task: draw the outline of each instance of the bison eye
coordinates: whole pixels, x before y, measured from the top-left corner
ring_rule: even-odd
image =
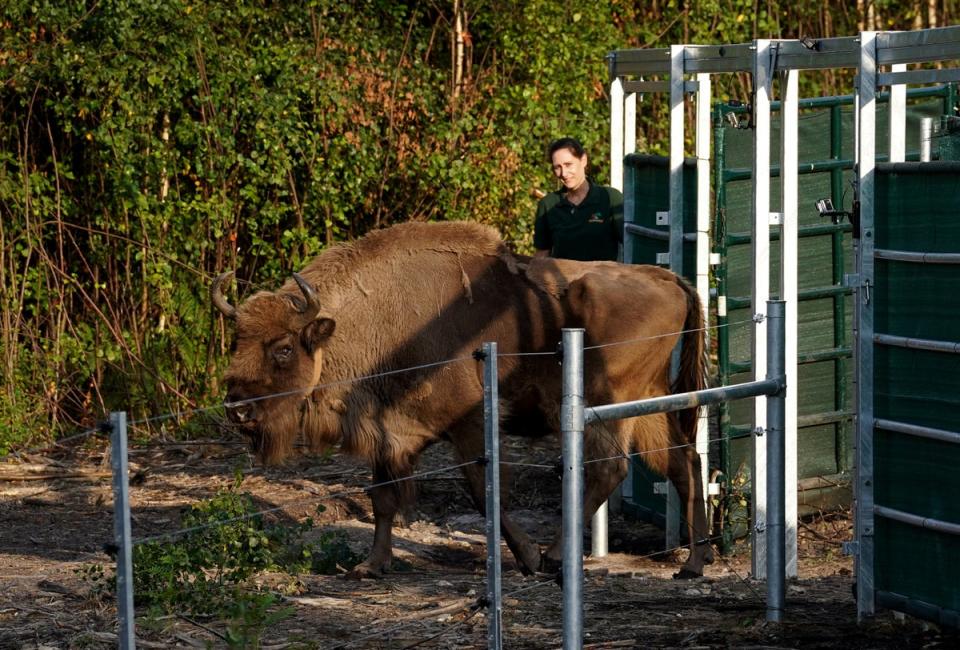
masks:
[[[289,345],[284,345],[277,348],[274,352],[274,357],[277,363],[281,364],[285,364],[289,362],[293,355],[293,348]]]

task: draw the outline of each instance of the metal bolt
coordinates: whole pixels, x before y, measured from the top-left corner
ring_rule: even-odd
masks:
[[[760,437],[762,437],[765,433],[765,429],[762,427],[756,427],[752,432],[755,436]]]

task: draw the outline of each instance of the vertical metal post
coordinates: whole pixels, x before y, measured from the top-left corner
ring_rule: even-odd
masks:
[[[857,272],[855,357],[856,361],[856,481],[854,485],[856,549],[855,570],[858,618],[871,615],[875,612],[874,563],[874,528],[873,447],[874,413],[873,401],[874,345],[874,325],[872,296],[874,280],[874,242],[873,237],[874,215],[876,113],[877,32],[861,32],[861,53],[858,80],[858,190],[860,205],[860,233],[854,233],[855,242],[859,242],[857,250]]]
[[[753,257],[753,280],[751,296],[751,309],[755,315],[763,315],[769,294],[770,242],[770,152],[772,75],[771,42],[766,39],[755,40],[754,65],[753,75],[755,91],[754,102],[754,153],[752,165],[753,187],[753,214],[751,234]],[[751,532],[752,550],[752,571],[755,578],[763,578],[766,570],[766,538],[764,532],[766,521],[766,436],[754,436],[752,464],[752,487],[754,526]],[[766,362],[766,321],[760,321],[754,325],[752,344],[753,379],[759,379]],[[766,420],[766,400],[755,398],[753,427],[760,427]]]
[[[785,370],[788,385],[796,385],[798,374],[798,252],[799,192],[798,185],[799,146],[798,137],[799,113],[798,70],[785,70],[780,78],[781,104],[781,175],[780,299],[786,303],[784,356],[787,360]],[[786,395],[784,441],[786,458],[784,472],[778,479],[786,495],[784,515],[787,523],[785,548],[787,576],[795,577],[798,571],[797,560],[797,454],[798,412],[797,391],[791,391]],[[776,350],[768,349],[768,355],[775,355]],[[768,474],[768,481],[775,480]],[[768,446],[772,442],[768,436]]]
[[[619,190],[623,190],[624,132],[624,93],[623,80],[619,77],[612,78],[610,91],[611,95],[611,118],[610,129],[611,151],[610,170],[611,176],[610,180],[611,186]]]
[[[685,77],[685,45],[672,45],[670,49],[670,121],[669,168],[669,269],[679,276],[683,276],[684,189],[685,100],[686,96]],[[678,493],[669,480],[665,479],[667,485],[665,515],[665,549],[672,549],[680,545],[680,507]],[[679,343],[673,352],[671,364],[671,379],[676,376],[679,367],[680,349]]]
[[[562,523],[563,549],[562,583],[563,587],[563,650],[578,650],[582,647],[583,633],[583,607],[582,594],[583,572],[583,456],[584,407],[583,388],[583,329],[564,328],[562,332],[563,372],[561,419],[563,458],[563,478],[562,485],[563,507]]]
[[[795,391],[794,386],[788,384],[784,391],[767,397],[767,426],[765,434],[767,441],[767,470],[768,474],[767,515],[767,602],[766,621],[781,622],[785,606],[786,552],[785,464],[786,456],[785,424],[786,410],[785,395]],[[768,344],[767,379],[785,377],[786,369],[785,344],[785,301],[767,301],[768,328]]]
[[[609,551],[608,546],[608,529],[609,511],[608,502],[604,502],[598,508],[592,517],[591,526],[591,546],[590,553],[591,557],[598,558],[607,556]]]
[[[897,84],[890,87],[889,106],[889,162],[903,162],[905,158],[906,106],[906,85]],[[891,72],[899,72],[907,70],[907,63],[898,63],[891,66]]]
[[[118,645],[123,650],[135,650],[135,621],[133,591],[132,541],[130,515],[128,476],[127,429],[126,412],[112,412],[110,416],[111,432],[111,458],[113,481],[114,513],[114,540],[117,550],[117,597],[119,628]]]
[[[929,162],[932,158],[932,144],[934,123],[933,118],[927,117],[923,117],[920,121],[920,162]]]
[[[697,74],[696,111],[697,210],[696,271],[696,288],[702,304],[704,323],[710,323],[710,298],[709,275],[710,241],[710,187],[711,121],[710,108],[712,91],[710,74]],[[708,409],[704,408],[700,410],[697,430],[696,447],[701,460],[701,483],[705,506],[708,499],[709,471],[709,420]]]
[[[497,342],[485,342],[482,347],[484,362],[483,375],[485,454],[485,475],[487,559],[488,643],[488,650],[500,650],[502,646],[502,598],[500,531],[499,417],[497,346]]]

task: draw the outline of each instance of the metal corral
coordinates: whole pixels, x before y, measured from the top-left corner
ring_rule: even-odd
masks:
[[[798,180],[800,191],[798,246],[799,355],[798,444],[798,513],[803,514],[851,503],[852,433],[852,290],[842,282],[853,266],[851,224],[839,214],[820,215],[815,206],[818,199],[829,198],[838,211],[850,208],[853,200],[854,96],[800,99]],[[750,369],[750,321],[751,251],[750,221],[752,137],[749,108],[739,103],[717,103],[712,110],[714,192],[710,238],[716,293],[711,302],[711,317],[716,319],[718,385],[742,382]],[[632,207],[628,220],[630,247],[628,258],[634,263],[657,264],[669,253],[669,231],[658,221],[669,208],[668,158],[630,153],[624,162],[624,193]],[[727,493],[723,540],[725,550],[748,531],[748,510],[739,506],[739,497],[749,498],[750,458],[752,450],[752,412],[747,404],[719,404],[708,463],[732,489]],[[956,100],[955,88],[949,84],[909,90],[906,115],[907,161],[920,159],[922,119],[931,116],[940,121]],[[665,526],[665,501],[655,488],[663,479],[636,463],[629,500],[623,504],[624,511]],[[684,161],[684,277],[696,282],[697,210],[696,159]],[[889,123],[889,92],[879,96],[881,124]],[[780,170],[778,164],[771,165],[772,193],[778,195]],[[779,258],[775,249],[771,260],[776,296]],[[772,121],[774,154],[779,140],[779,119]],[[771,102],[771,111],[778,116],[781,103]],[[779,240],[779,229],[770,231],[772,243]],[[887,160],[886,148],[877,158]]]
[[[821,361],[835,406],[830,421],[808,423],[830,428],[837,470],[845,467],[844,400],[836,397],[849,369],[843,367],[846,343],[832,326],[820,349],[799,349],[799,323],[804,316],[799,275],[801,227],[825,229],[813,235],[829,240],[832,260],[822,279],[801,290],[836,322],[847,321],[847,293],[854,290],[855,332],[853,352],[858,389],[855,399],[855,542],[858,613],[869,616],[877,604],[911,611],[946,623],[956,623],[955,576],[937,570],[936,555],[954,550],[960,517],[954,508],[938,519],[920,504],[940,503],[933,491],[920,491],[914,511],[874,502],[876,494],[909,493],[923,463],[897,475],[882,464],[890,442],[878,434],[877,419],[884,423],[883,434],[909,435],[903,446],[922,448],[912,437],[956,448],[956,409],[945,409],[949,422],[941,428],[896,419],[891,433],[879,402],[897,403],[904,394],[874,394],[886,363],[904,350],[917,355],[948,355],[956,367],[956,336],[914,342],[912,337],[885,332],[876,340],[875,325],[882,309],[916,318],[900,304],[883,303],[877,292],[888,265],[953,260],[957,251],[874,249],[877,220],[911,219],[908,213],[886,214],[879,204],[889,198],[878,193],[884,171],[874,172],[878,161],[904,162],[908,153],[907,87],[959,82],[960,26],[899,33],[865,32],[856,37],[795,41],[761,40],[735,45],[679,45],[657,50],[625,50],[611,53],[611,168],[613,183],[623,189],[625,155],[635,152],[637,99],[646,93],[669,93],[671,123],[668,168],[669,203],[659,220],[669,234],[669,257],[659,260],[677,271],[688,270],[689,253],[684,251],[684,216],[695,210],[697,235],[708,230],[710,215],[710,81],[713,74],[744,73],[752,76],[753,93],[748,157],[742,174],[749,178],[749,213],[736,234],[751,246],[747,264],[753,271],[749,284],[731,295],[731,286],[720,286],[720,296],[739,296],[744,316],[762,315],[773,288],[787,304],[787,384],[802,386],[789,394],[786,406],[786,556],[788,575],[796,575],[796,538],[799,412],[796,397],[805,381],[804,354],[812,367]],[[823,171],[829,171],[829,195],[838,210],[849,209],[853,227],[804,223],[810,212],[800,213],[800,103],[796,84],[801,69],[854,69],[855,174],[850,203],[845,201],[843,167],[851,158],[832,151]],[[767,525],[765,438],[751,435],[753,575],[765,575],[765,537],[756,533]],[[684,178],[685,108],[689,94],[696,109],[696,184]],[[697,289],[705,300],[709,299],[710,239],[700,234],[695,243]],[[761,324],[749,338],[750,367],[734,366],[756,379],[767,358],[765,333]],[[948,471],[953,456],[916,452],[945,473],[940,493],[950,495],[960,487]],[[893,589],[887,583],[897,565],[929,588],[925,590]],[[856,271],[839,278],[849,262],[837,259],[837,239],[846,244],[851,238],[858,242]],[[939,536],[912,553],[894,529],[898,526],[913,528],[914,537],[934,531]],[[878,105],[882,89],[889,89],[889,109],[882,121],[890,124],[879,145]],[[930,201],[957,194],[955,177],[939,191],[918,190]],[[755,400],[747,432],[767,418],[762,400]],[[631,238],[644,232],[628,225],[624,261],[633,261],[634,245]],[[636,197],[624,196],[627,220],[636,208]],[[911,339],[894,354],[873,350]],[[916,378],[949,382],[941,372]],[[945,229],[942,221],[927,229],[931,235]],[[779,129],[775,129],[771,115],[779,107]],[[926,411],[944,406],[931,397]],[[695,205],[685,196],[695,186]],[[956,223],[958,210],[942,219]],[[926,562],[930,570],[916,569],[915,562]],[[955,282],[957,265],[946,274]],[[704,455],[708,444],[702,439],[698,447]],[[779,94],[779,106],[772,100],[775,87]],[[948,97],[947,113],[957,109]]]

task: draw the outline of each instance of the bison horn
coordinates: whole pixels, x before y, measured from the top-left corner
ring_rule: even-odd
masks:
[[[320,299],[311,285],[298,273],[294,272],[292,276],[306,299],[306,305],[301,313],[305,322],[309,322],[315,319],[321,310]]]
[[[233,271],[228,271],[219,275],[213,282],[211,288],[211,299],[215,307],[225,316],[229,318],[236,318],[236,308],[229,304],[222,292],[222,285],[234,275]]]

